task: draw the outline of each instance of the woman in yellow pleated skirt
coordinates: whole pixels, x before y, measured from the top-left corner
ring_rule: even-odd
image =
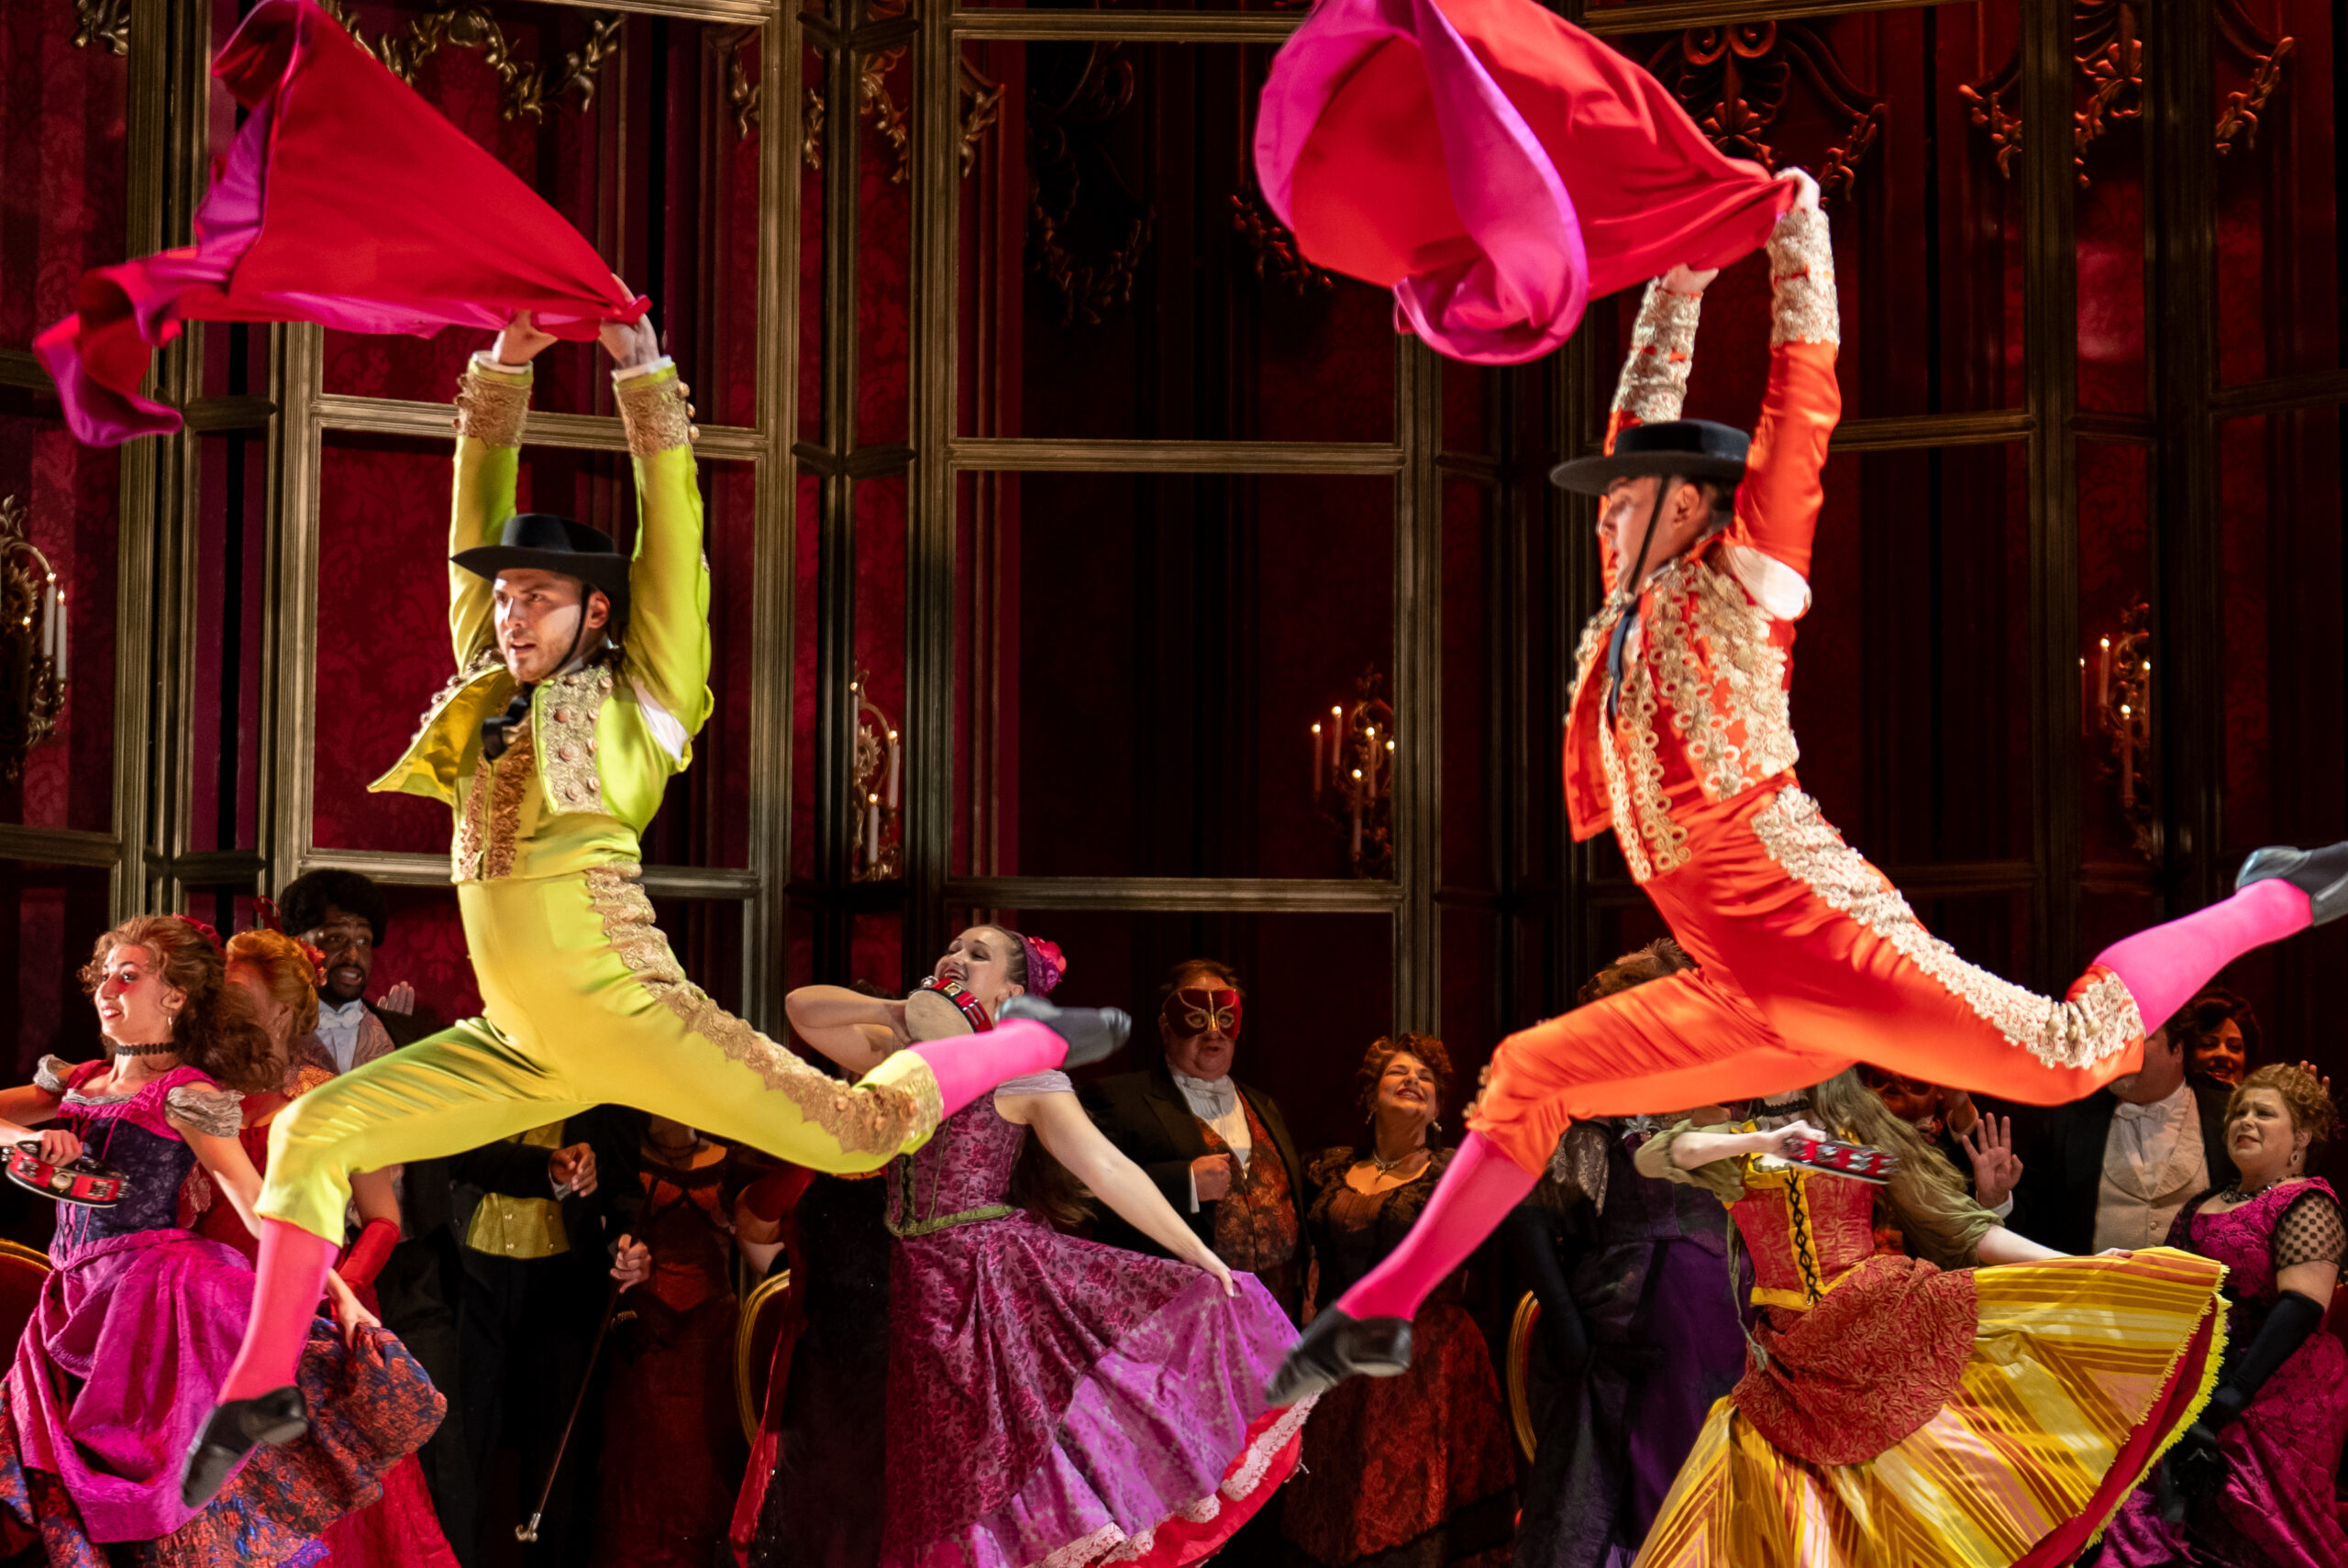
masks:
[[[1638,1153],[1643,1173],[1707,1187],[1722,1197],[1754,1262],[1757,1314],[1746,1377],[1713,1410],[1637,1558],[1637,1568],[2055,1568],[2078,1556],[2206,1402],[2223,1351],[2222,1265],[2165,1248],[2087,1258],[2056,1255],[2007,1231],[1969,1198],[1955,1169],[1847,1072],[1744,1127],[1673,1127]],[[1899,1153],[1901,1165],[1888,1187],[1785,1163],[1774,1156],[1819,1129]],[[1894,1225],[1919,1256],[1877,1252],[1877,1218]]]

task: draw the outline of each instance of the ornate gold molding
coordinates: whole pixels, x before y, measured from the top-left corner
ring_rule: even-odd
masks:
[[[28,754],[53,734],[67,695],[68,630],[65,601],[53,568],[31,540],[28,507],[16,494],[0,497],[0,782],[14,784],[21,778]]]
[[[1775,171],[1779,165],[1778,150],[1769,140],[1797,74],[1803,79],[1830,116],[1848,126],[1840,143],[1822,149],[1814,172],[1825,198],[1849,194],[1857,167],[1879,138],[1887,105],[1852,81],[1829,42],[1811,26],[1799,21],[1763,20],[1685,29],[1652,54],[1647,68],[1678,99],[1712,143],[1729,156],[1752,159]]]
[[[440,0],[432,10],[371,41],[361,27],[351,0],[320,0],[321,6],[391,72],[412,87],[421,63],[444,47],[480,51],[500,76],[503,88],[500,115],[509,122],[525,115],[542,119],[548,104],[576,89],[581,112],[592,107],[602,66],[621,50],[626,16],[610,12],[591,20],[589,37],[581,50],[565,52],[558,72],[550,76],[543,64],[516,59],[508,39],[484,6],[458,0]]]
[[[103,42],[116,56],[125,56],[128,53],[131,0],[73,0],[80,24],[71,41],[76,48],[85,48],[94,42]]]
[[[726,93],[740,138],[748,141],[760,124],[763,83],[750,81],[746,61],[759,44],[760,29],[747,26],[724,48],[727,58]]]

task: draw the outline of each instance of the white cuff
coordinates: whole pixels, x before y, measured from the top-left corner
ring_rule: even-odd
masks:
[[[527,362],[518,365],[510,365],[497,359],[491,348],[477,350],[471,359],[474,369],[489,373],[508,377],[532,378],[534,374],[534,364]]]
[[[654,359],[637,366],[615,368],[612,372],[613,381],[617,383],[673,367],[673,358],[667,355],[661,355]]]
[[[2010,1217],[2014,1208],[2014,1198],[2010,1194],[2000,1203],[1988,1210],[2001,1221]]]

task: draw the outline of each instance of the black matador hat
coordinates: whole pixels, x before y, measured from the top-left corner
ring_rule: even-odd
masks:
[[[1550,474],[1552,481],[1565,490],[1600,497],[1616,479],[1653,475],[1734,484],[1744,478],[1751,439],[1746,432],[1711,421],[1685,419],[1626,427],[1617,436],[1612,452],[1578,458],[1557,465]]]
[[[619,553],[613,539],[598,529],[551,513],[516,513],[505,522],[499,545],[475,547],[451,555],[450,563],[489,580],[506,570],[537,569],[572,578],[608,596],[615,624],[625,620],[628,605],[628,558]]]

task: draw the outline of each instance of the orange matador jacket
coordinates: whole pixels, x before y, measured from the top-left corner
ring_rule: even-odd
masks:
[[[1611,704],[1607,652],[1615,624],[1632,604],[1611,555],[1602,562],[1609,597],[1582,635],[1564,755],[1564,785],[1575,840],[1614,827],[1634,878],[1642,883],[1689,858],[1682,811],[1727,801],[1792,768],[1799,754],[1789,723],[1790,651],[1797,622],[1811,602],[1806,578],[1822,494],[1821,474],[1842,403],[1833,365],[1839,337],[1832,255],[1822,214],[1797,209],[1784,215],[1768,243],[1774,295],[1769,379],[1730,524],[1651,575],[1638,598],[1619,698]],[[1607,448],[1624,427],[1680,416],[1700,300],[1663,291],[1658,282],[1648,288],[1610,422]]]

